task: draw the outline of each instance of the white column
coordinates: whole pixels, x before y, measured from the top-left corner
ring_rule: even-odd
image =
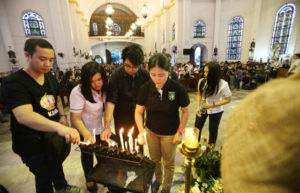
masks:
[[[72,44],[73,46],[72,39],[72,33],[71,28],[70,21],[67,10],[68,10],[68,1],[64,0],[65,1],[57,0],[51,0],[53,1],[49,1],[49,4],[50,10],[55,10],[51,12],[51,19],[53,28],[54,40],[54,48],[56,53],[57,59],[58,66],[62,69],[64,69],[69,68],[73,66],[73,60],[72,62],[73,55]],[[64,57],[62,58],[57,55],[57,53],[61,53],[60,52],[64,53]]]
[[[9,49],[8,46],[11,46],[11,49],[16,52],[16,55],[17,59],[21,59],[20,58],[17,54],[16,50],[14,46],[14,42],[13,42],[10,30],[10,28],[7,21],[9,21],[8,20],[5,8],[4,5],[5,7],[3,0],[0,0],[0,27],[1,25],[0,32],[0,41],[1,45],[0,50],[0,63],[1,61],[0,68],[0,72],[5,72],[10,70],[10,68],[8,54]]]
[[[178,52],[176,56],[177,57],[176,61],[179,62],[184,62],[184,57],[183,53],[184,43],[185,38],[184,37],[184,27],[185,29],[184,20],[185,13],[184,8],[184,0],[177,0],[175,6],[175,8],[177,12],[175,12],[177,19],[175,23],[175,40],[177,43],[177,50]],[[173,22],[171,25],[171,30],[173,26]]]
[[[257,34],[257,30],[259,25],[260,20],[262,19],[261,16],[261,12],[262,0],[255,0],[254,10],[253,25],[251,31],[251,37],[250,42],[248,47],[250,50],[250,44],[254,38],[255,43],[256,41],[256,36],[260,34]],[[255,57],[255,53],[256,53],[254,49],[254,59]],[[247,51],[249,52],[248,49]]]
[[[219,40],[220,23],[221,11],[221,0],[216,0],[215,11],[215,15],[214,32],[214,42],[212,47],[213,48],[211,49],[218,48],[218,54],[216,58],[214,59],[218,60],[220,51]],[[213,54],[214,53],[212,49],[212,54],[213,55],[207,57],[211,59],[209,60],[213,60],[214,57]]]

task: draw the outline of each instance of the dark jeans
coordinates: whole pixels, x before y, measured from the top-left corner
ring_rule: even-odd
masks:
[[[81,161],[84,172],[85,178],[86,178],[86,182],[91,182],[88,177],[89,173],[93,170],[94,161],[93,156],[94,156],[94,152],[93,154],[89,153],[81,152]],[[96,143],[100,143],[100,135],[96,135]],[[95,157],[97,158],[97,162],[100,163],[100,157]],[[81,135],[81,139],[83,142],[83,138]]]
[[[201,115],[201,117],[199,117],[196,115],[195,127],[198,129],[199,129],[199,134],[198,141],[200,141],[201,137],[201,135],[202,129],[204,125],[208,115],[209,117],[209,142],[207,143],[211,144],[213,143],[215,144],[217,139],[218,133],[218,129],[219,125],[223,112],[219,112],[221,113],[209,114],[209,115],[206,113]]]
[[[242,80],[240,80],[236,79],[235,82],[235,88],[240,89],[240,84]]]
[[[67,185],[67,181],[65,179],[64,173],[63,171],[62,164],[58,164],[54,166],[53,165],[51,166],[47,163],[45,154],[40,154],[36,155],[31,155],[29,156],[21,155],[22,162],[23,161],[34,175],[35,176],[35,180],[36,192],[39,193],[53,193],[53,189],[52,184],[53,183],[56,190],[63,189],[65,189]]]

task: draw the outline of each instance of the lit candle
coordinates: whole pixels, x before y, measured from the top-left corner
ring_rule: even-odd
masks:
[[[135,148],[137,154],[139,151],[139,146],[137,146]]]
[[[135,151],[138,146],[138,142],[136,137],[135,142]]]
[[[125,151],[124,146],[123,137],[123,133],[124,129],[122,128],[119,132],[121,145],[123,153]]]
[[[125,140],[125,150],[128,150],[127,142]]]
[[[132,132],[133,134],[134,127],[131,127],[133,128],[129,131],[128,135],[129,139],[128,141],[129,143],[129,147],[130,153],[133,153],[133,143]]]
[[[94,142],[95,144],[96,142],[96,129],[94,128],[93,130]]]

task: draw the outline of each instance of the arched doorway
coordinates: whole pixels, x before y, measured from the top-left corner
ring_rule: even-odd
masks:
[[[171,58],[172,56],[171,62],[171,66],[174,66],[176,63],[177,47],[178,46],[173,45],[175,46],[172,46],[171,51]]]
[[[100,55],[96,55],[94,58],[94,61],[100,64],[103,64],[103,60],[101,56]]]
[[[111,54],[111,59],[113,64],[123,63],[122,56],[122,52],[120,50],[116,49],[112,51]]]
[[[196,44],[195,44],[190,48],[194,50],[193,51],[191,55],[190,56],[190,60],[194,62],[198,65],[201,66],[201,64],[203,61],[207,61],[207,49],[205,45],[200,43]]]

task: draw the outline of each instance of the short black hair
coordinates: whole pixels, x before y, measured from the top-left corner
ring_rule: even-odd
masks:
[[[92,61],[87,63],[82,67],[81,74],[81,78],[80,82],[81,86],[81,91],[86,100],[87,100],[92,103],[95,103],[92,93],[91,83],[91,79],[95,74],[100,73],[102,78],[103,84],[101,91],[102,96],[107,90],[108,82],[108,81],[105,70],[104,69],[100,64],[94,61]]]
[[[31,39],[27,39],[25,43],[24,50],[25,51],[29,53],[31,57],[35,51],[37,45],[38,46],[42,48],[46,48],[54,50],[53,46],[46,40],[45,39],[37,38],[29,38]]]
[[[144,60],[144,55],[142,50],[140,46],[136,45],[126,46],[122,51],[122,58],[124,63],[127,58],[134,66],[139,66]]]
[[[148,68],[149,66],[149,70],[157,66],[168,71],[169,71],[170,67],[169,59],[168,58],[166,54],[160,53],[158,53],[154,55],[150,58]]]

